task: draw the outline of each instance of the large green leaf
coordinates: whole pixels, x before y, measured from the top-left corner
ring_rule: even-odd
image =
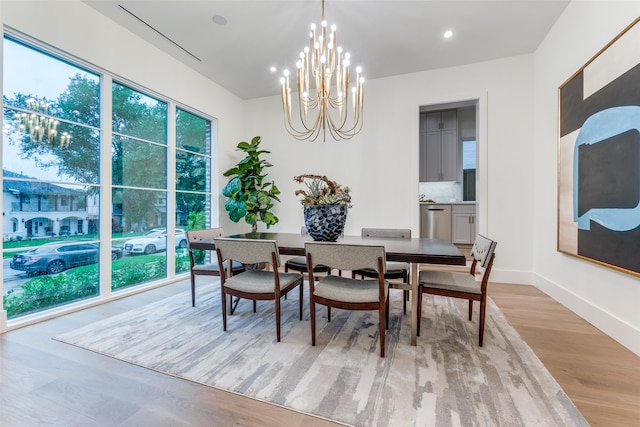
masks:
[[[230,218],[233,222],[237,222],[244,217],[247,213],[246,206],[243,201],[237,201],[229,198],[225,204],[225,208],[229,213]]]
[[[241,182],[239,177],[235,177],[226,184],[222,190],[222,195],[226,197],[232,198],[236,198],[238,194],[241,194],[242,190]]]

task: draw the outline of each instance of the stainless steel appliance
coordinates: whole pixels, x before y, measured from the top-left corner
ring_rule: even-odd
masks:
[[[451,242],[452,236],[452,206],[447,204],[420,204],[420,228],[421,230],[420,237],[446,240]]]

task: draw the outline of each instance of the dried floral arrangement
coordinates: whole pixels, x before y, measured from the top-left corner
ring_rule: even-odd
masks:
[[[302,195],[301,202],[303,206],[334,205],[345,205],[351,208],[351,200],[350,189],[346,186],[340,185],[334,181],[330,180],[325,176],[310,174],[304,174],[294,177],[294,181],[306,184],[307,190],[300,189],[295,192],[295,196]]]

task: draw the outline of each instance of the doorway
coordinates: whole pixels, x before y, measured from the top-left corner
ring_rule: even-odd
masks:
[[[459,101],[419,106],[420,123],[419,146],[419,192],[421,199],[438,204],[451,206],[452,226],[451,235],[452,242],[463,245],[473,243],[479,230],[477,226],[480,210],[480,201],[483,195],[481,184],[482,180],[482,168],[481,153],[486,152],[483,148],[485,128],[480,123],[480,105],[486,106],[486,99],[480,98]],[[435,166],[442,168],[437,173],[427,169]],[[436,130],[443,130],[442,135],[439,139]]]

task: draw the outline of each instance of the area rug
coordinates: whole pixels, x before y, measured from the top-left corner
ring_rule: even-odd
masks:
[[[274,302],[258,302],[258,313],[253,313],[251,301],[241,301],[235,313],[228,318],[228,332],[222,332],[219,286],[218,282],[197,296],[197,307],[191,307],[189,294],[180,294],[58,336],[54,339],[160,372],[353,426],[587,426],[586,421],[550,374],[492,301],[488,302],[484,348],[477,345],[477,305],[474,321],[467,321],[467,302],[448,298],[425,296],[422,319],[422,330],[416,346],[410,346],[411,316],[402,314],[401,291],[391,291],[390,320],[385,358],[379,358],[377,312],[352,312],[333,309],[331,322],[327,322],[325,307],[318,308],[316,347],[311,347],[308,303],[302,322],[298,318],[298,301],[293,292],[282,305],[282,340],[276,343]]]

